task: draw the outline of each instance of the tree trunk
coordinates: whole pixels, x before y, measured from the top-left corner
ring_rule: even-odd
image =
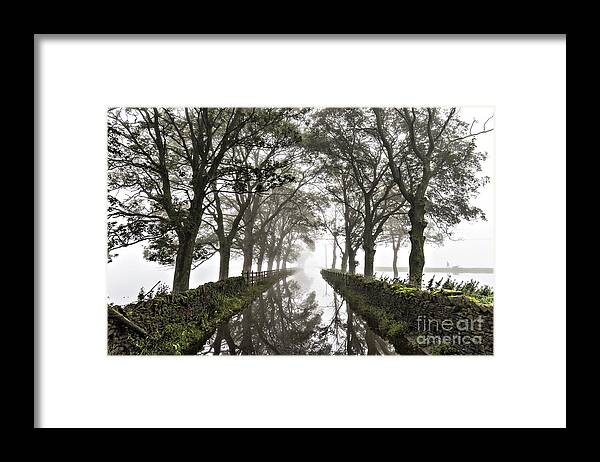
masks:
[[[425,208],[424,201],[419,201],[411,205],[408,214],[411,225],[411,229],[409,233],[411,244],[411,249],[409,259],[409,284],[414,287],[421,288],[423,270],[425,262],[424,251],[424,244],[425,240],[424,233],[427,223],[425,220]]]
[[[196,233],[190,232],[192,233],[183,233],[178,236],[179,243],[176,257],[173,284],[173,293],[177,293],[189,290],[189,282],[193,258],[193,254],[197,232]]]
[[[260,251],[258,256],[257,263],[257,271],[262,271],[262,267],[266,250],[265,250],[264,246],[263,246]]]
[[[345,250],[342,263],[342,271],[354,274],[355,270],[355,266],[353,266],[354,260],[354,252],[352,251],[350,221],[349,207],[347,201],[346,195],[346,191],[344,188],[344,217],[345,239]],[[346,270],[346,263],[348,264],[348,268]]]
[[[331,260],[331,269],[335,269],[335,266],[337,262],[337,249],[334,243],[333,248],[333,257]]]
[[[337,256],[337,239],[334,238],[333,253],[332,260],[332,264],[331,269],[335,269],[336,268]]]
[[[282,261],[282,250],[281,246],[279,246],[276,254],[276,269],[279,270],[280,270],[281,265]]]
[[[289,260],[289,255],[291,251],[291,244],[287,249],[287,250],[282,257],[282,269],[285,270],[287,269],[287,263]]]
[[[253,253],[253,243],[251,238],[245,238],[243,242],[243,272],[247,272],[251,271],[252,267]]]
[[[275,259],[275,253],[271,253],[268,257],[267,270],[271,271],[273,268],[274,263]]]
[[[364,265],[364,277],[372,277],[374,273],[374,258],[376,250],[374,246],[364,249],[365,258]]]
[[[346,273],[347,269],[348,256],[347,252],[343,252],[342,256],[341,271]]]
[[[397,259],[399,246],[394,243],[393,244],[393,260],[392,264],[393,270],[393,277],[395,278],[399,277],[398,276]]]
[[[356,264],[356,259],[355,261],[356,255],[356,250],[355,250],[350,247],[348,250],[348,273],[351,274],[355,274]]]
[[[231,251],[230,247],[227,245],[220,244],[219,253],[220,257],[219,276],[219,280],[223,280],[229,277],[229,270]]]
[[[372,277],[374,273],[374,267],[375,245],[371,229],[366,227],[363,236],[363,246],[364,256],[364,269],[363,273],[365,277]]]

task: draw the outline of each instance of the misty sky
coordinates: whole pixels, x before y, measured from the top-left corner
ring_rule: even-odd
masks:
[[[487,221],[463,222],[456,227],[452,240],[447,240],[440,247],[430,244],[425,247],[426,266],[446,266],[446,263],[464,267],[494,267],[494,209],[494,131],[476,137],[478,150],[488,152],[488,157],[483,165],[482,175],[490,176],[490,182],[482,189],[480,194],[472,203],[482,209],[487,217]],[[172,286],[173,267],[165,267],[143,259],[143,243],[130,247],[117,250],[119,256],[107,265],[107,289],[108,301],[120,304],[134,300],[142,286],[149,290],[158,280]],[[319,267],[331,264],[332,240],[321,240],[316,242],[315,251],[303,255],[300,260],[304,267]],[[217,254],[191,272],[190,288],[205,282],[218,279],[219,259]],[[494,112],[492,107],[466,107],[460,109],[459,114],[462,120],[470,122],[475,118],[479,123],[474,126],[475,132]],[[391,247],[378,246],[375,258],[375,266],[392,266],[392,252]],[[232,257],[229,274],[233,276],[241,274],[242,266],[242,258],[236,259]],[[408,266],[409,247],[407,245],[399,251],[398,266]],[[357,272],[361,272],[363,261],[362,251],[359,251]],[[491,283],[490,275],[481,275],[482,282],[487,284]],[[488,124],[488,128],[494,125],[494,118]],[[338,253],[338,269],[341,258]]]

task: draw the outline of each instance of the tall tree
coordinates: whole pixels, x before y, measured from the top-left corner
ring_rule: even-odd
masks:
[[[109,249],[127,246],[139,241],[162,240],[177,247],[174,266],[173,291],[180,292],[189,288],[189,278],[196,247],[196,240],[205,208],[205,198],[217,174],[219,165],[227,152],[239,139],[240,130],[252,117],[252,112],[234,108],[229,109],[187,108],[180,110],[138,108],[109,110]]]
[[[315,239],[320,227],[320,223],[317,216],[313,213],[315,208],[306,206],[301,213],[301,218],[296,218],[294,225],[286,235],[277,257],[277,267],[280,268],[280,264],[283,269],[287,269],[287,263],[292,263],[296,261],[305,249],[307,249],[312,252],[315,250]]]
[[[341,271],[354,274],[358,263],[356,259],[357,252],[362,245],[363,229],[363,220],[360,211],[362,207],[362,197],[357,191],[351,175],[351,170],[347,165],[335,160],[331,161],[326,157],[321,161],[325,162],[320,169],[322,181],[320,188],[324,195],[328,197],[330,201],[338,206],[342,212],[343,223],[341,229],[344,241],[342,256]]]
[[[344,215],[339,210],[339,205],[332,200],[318,206],[320,214],[319,218],[321,227],[330,235],[333,241],[332,250],[332,258],[331,269],[336,269],[337,263],[337,251],[341,251],[342,261],[342,270],[346,272],[347,262],[347,257],[345,253],[345,246],[340,242],[344,232],[344,221],[339,219]]]
[[[397,278],[399,274],[398,267],[398,254],[401,247],[407,242],[409,242],[410,223],[407,214],[399,214],[391,217],[386,223],[382,238],[383,244],[391,244],[393,253],[392,260],[393,277]],[[446,236],[450,233],[448,230],[443,231],[438,229],[434,222],[426,227],[425,236],[426,241],[435,244],[441,244]]]
[[[210,223],[217,237],[218,243],[218,251],[220,256],[219,279],[229,278],[229,267],[234,240],[243,229],[243,219],[248,208],[257,195],[263,195],[294,180],[294,176],[289,173],[289,164],[269,156],[257,165],[253,165],[248,161],[251,150],[246,147],[232,149],[232,156],[223,170],[222,179],[216,183],[213,192],[213,200],[209,209],[213,223]]]
[[[408,240],[408,234],[410,229],[410,225],[406,215],[395,215],[388,220],[384,229],[383,238],[383,242],[391,244],[393,253],[392,262],[393,277],[397,278],[399,273],[398,268],[398,252],[404,242]]]
[[[173,292],[180,292],[189,289],[189,279],[193,261],[206,259],[206,241],[198,242],[198,236],[214,185],[222,171],[222,162],[234,146],[257,143],[262,134],[281,122],[283,109],[195,108],[172,109],[162,108],[110,109],[108,117],[109,154],[108,158],[109,180],[109,252],[143,241],[147,241],[145,256],[161,263],[174,265]]]
[[[362,217],[362,247],[364,251],[364,265],[363,274],[368,277],[373,276],[374,262],[377,241],[388,218],[398,212],[404,207],[405,199],[397,189],[384,160],[385,153],[369,133],[371,113],[358,108],[351,109],[327,109],[319,111],[316,116],[316,123],[314,128],[325,147],[324,151],[329,160],[343,165],[351,176],[353,189],[361,196],[361,207],[355,210]]]
[[[479,176],[482,161],[487,157],[485,153],[477,152],[473,137],[492,130],[486,128],[487,121],[479,132],[472,132],[473,124],[468,124],[458,118],[456,109],[420,108],[398,108],[391,109],[373,108],[376,120],[376,129],[372,131],[386,152],[391,173],[403,196],[410,204],[408,212],[411,227],[410,232],[409,281],[413,286],[420,287],[425,260],[424,252],[425,232],[428,223],[426,217],[434,215],[440,223],[455,224],[462,220],[485,219],[483,211],[469,204],[471,200],[489,179]]]
[[[303,188],[307,187],[318,173],[318,167],[310,160],[310,154],[306,152],[302,146],[294,146],[287,150],[285,159],[286,169],[282,172],[292,178],[287,184],[280,186],[267,193],[261,191],[252,195],[250,206],[246,208],[243,218],[243,235],[239,241],[243,257],[243,272],[251,271],[255,253],[254,249],[257,242],[264,237],[273,220],[277,219],[284,209],[290,206]]]
[[[355,274],[358,263],[356,257],[358,250],[362,245],[363,231],[362,231],[364,224],[360,213],[361,207],[361,197],[355,191],[351,190],[349,184],[350,182],[347,176],[340,177],[341,189],[341,195],[331,187],[327,188],[332,195],[340,200],[344,209],[344,226],[345,256],[347,257],[348,273]],[[344,270],[344,259],[342,262],[342,270]]]

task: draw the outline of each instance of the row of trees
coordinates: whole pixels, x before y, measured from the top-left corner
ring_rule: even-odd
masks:
[[[481,165],[487,155],[476,151],[475,136],[492,130],[487,128],[487,120],[480,131],[473,131],[474,124],[468,124],[457,117],[456,109],[413,108],[369,109],[354,108],[350,109],[325,109],[316,113],[307,144],[308,148],[322,153],[322,174],[325,179],[324,192],[330,197],[333,210],[327,214],[330,218],[326,226],[333,238],[334,244],[342,253],[342,270],[355,271],[357,249],[362,248],[364,252],[364,276],[372,276],[377,242],[391,242],[394,253],[394,267],[400,245],[407,232],[410,241],[409,282],[420,287],[425,260],[424,249],[426,237],[438,242],[462,220],[486,219],[483,211],[471,205],[471,201],[488,179],[480,175]],[[339,246],[340,236],[344,239],[344,247]]]
[[[482,211],[468,204],[486,179],[478,176],[485,154],[476,152],[474,128],[459,119],[455,109],[388,109],[192,108],[114,108],[108,113],[108,246],[110,262],[118,249],[145,241],[145,259],[174,266],[173,292],[188,290],[191,270],[218,252],[220,263],[219,278],[228,278],[231,255],[243,257],[243,270],[280,268],[297,259],[303,248],[312,248],[317,237],[324,231],[331,235],[334,243],[334,267],[339,249],[342,269],[355,272],[357,250],[364,249],[364,275],[372,275],[377,244],[391,239],[395,254],[408,229],[411,246],[409,266],[411,283],[420,284],[424,261],[424,246],[426,234],[439,238],[460,221],[484,217]]]
[[[317,175],[301,145],[300,127],[306,117],[306,109],[193,108],[173,109],[161,108],[115,108],[108,112],[108,176],[109,192],[108,225],[109,261],[117,249],[146,241],[145,258],[167,265],[174,265],[173,292],[188,290],[191,270],[218,252],[220,259],[220,278],[228,277],[232,251],[237,251],[244,257],[243,270],[249,270],[255,257],[266,258],[269,266],[276,262],[284,265],[298,250],[294,237],[300,234],[310,242],[310,234],[300,233],[303,228],[315,226],[309,213],[294,213],[293,220],[289,216],[294,207],[303,206],[303,212],[309,210],[303,189]]]

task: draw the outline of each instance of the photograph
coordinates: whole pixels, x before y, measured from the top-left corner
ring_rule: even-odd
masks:
[[[188,107],[107,107],[107,355],[494,355],[494,106],[434,107]]]

